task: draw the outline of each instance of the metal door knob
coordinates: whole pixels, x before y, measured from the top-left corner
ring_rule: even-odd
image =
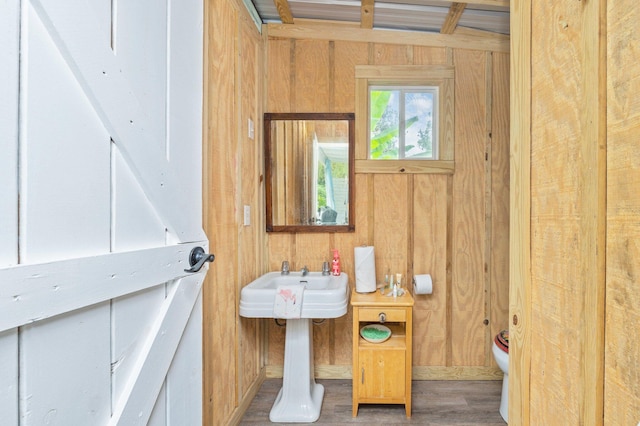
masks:
[[[206,254],[202,247],[198,246],[198,247],[193,248],[189,256],[189,263],[191,268],[183,270],[186,272],[194,273],[199,271],[206,262],[213,262],[216,257],[212,254]]]

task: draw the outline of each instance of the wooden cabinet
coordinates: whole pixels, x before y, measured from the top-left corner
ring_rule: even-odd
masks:
[[[409,293],[397,298],[382,295],[378,292],[361,294],[353,291],[351,297],[353,312],[353,417],[357,416],[359,404],[365,403],[404,404],[407,417],[411,417],[412,335],[412,309],[414,301]],[[392,333],[389,339],[381,343],[371,343],[360,337],[360,330],[364,325],[381,323],[390,328]]]

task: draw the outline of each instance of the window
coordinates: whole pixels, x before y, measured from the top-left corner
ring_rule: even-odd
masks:
[[[369,159],[426,159],[433,160],[438,159],[438,86],[369,86],[369,121],[370,125],[369,142]]]
[[[355,173],[423,173],[452,174],[454,170],[454,67],[450,65],[408,65],[398,66],[358,65],[356,69],[356,126]]]

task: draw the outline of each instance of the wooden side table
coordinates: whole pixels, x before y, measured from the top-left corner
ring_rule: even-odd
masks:
[[[353,312],[353,417],[357,416],[360,403],[405,404],[406,417],[411,417],[412,342],[412,309],[414,301],[410,293],[406,292],[403,296],[397,297],[382,295],[378,290],[374,293],[358,293],[352,290],[351,301]],[[360,327],[377,323],[381,323],[390,328],[393,333],[389,339],[381,343],[370,343],[360,336]]]

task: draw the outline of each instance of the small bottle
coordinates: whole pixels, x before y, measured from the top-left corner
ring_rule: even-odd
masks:
[[[339,254],[337,249],[333,249],[333,253],[334,253],[333,257],[332,266],[332,275],[337,276],[339,276],[341,272],[341,268],[340,263]]]

